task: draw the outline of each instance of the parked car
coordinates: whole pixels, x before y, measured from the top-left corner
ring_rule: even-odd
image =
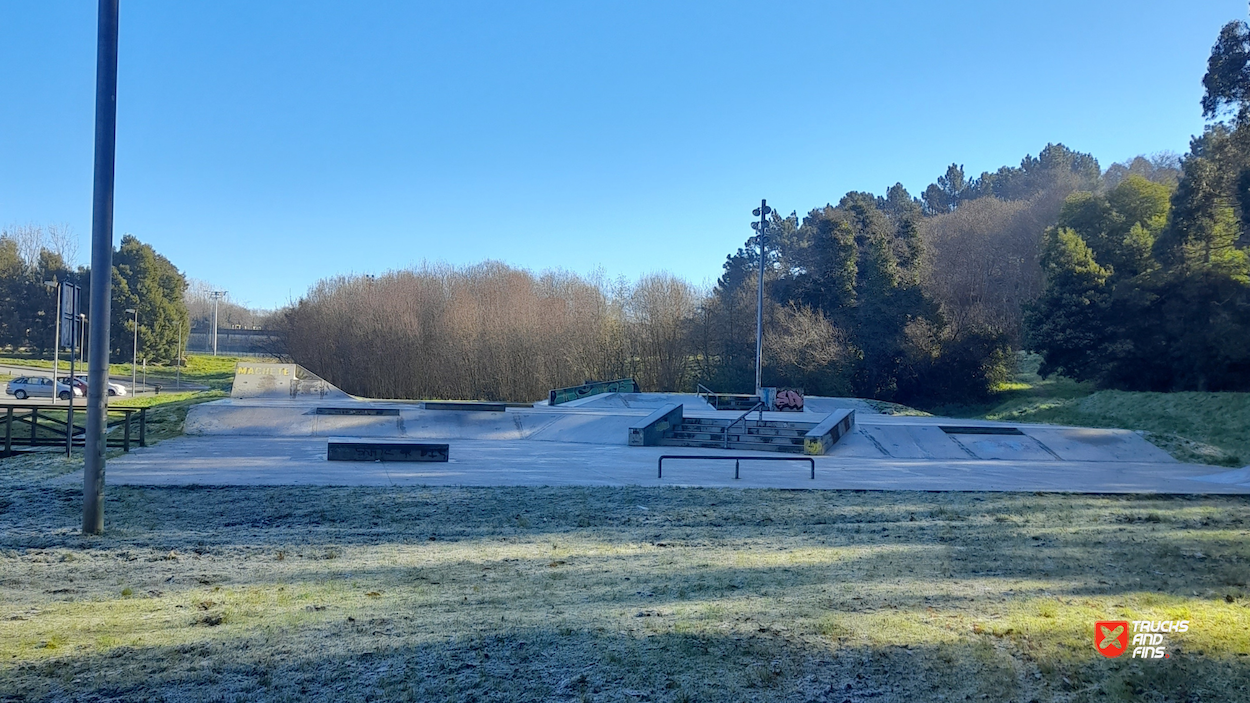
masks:
[[[53,397],[55,385],[55,395],[63,400],[68,400],[72,396],[83,397],[83,392],[79,389],[57,381],[54,385],[53,379],[44,377],[18,377],[9,382],[6,387],[6,394],[14,396],[17,400],[23,400],[29,397]]]
[[[87,393],[88,386],[86,377],[79,376],[75,376],[72,380],[68,377],[62,377],[58,380],[62,383],[71,384],[76,388],[80,390],[83,396]],[[128,391],[123,385],[109,381],[105,383],[107,384],[107,396],[123,396],[128,395]]]

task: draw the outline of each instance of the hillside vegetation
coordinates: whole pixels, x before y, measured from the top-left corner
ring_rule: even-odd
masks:
[[[1018,372],[1012,382],[1002,385],[987,404],[976,406],[943,406],[932,408],[933,413],[1011,422],[1046,423],[1091,427],[1121,428],[1142,431],[1148,439],[1182,461],[1227,466],[1240,466],[1250,461],[1250,393],[1216,392],[1179,392],[1169,393],[1096,390],[1092,384],[1076,382],[1058,375],[1043,379],[1037,374],[1040,358],[1034,355],[1021,355]]]

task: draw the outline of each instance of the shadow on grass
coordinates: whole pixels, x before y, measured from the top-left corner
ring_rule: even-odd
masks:
[[[346,549],[431,546],[424,560],[453,580],[458,570],[505,566],[490,551],[500,545],[562,541],[596,549],[597,557],[578,557],[579,569],[617,568],[628,560],[678,555],[698,568],[681,576],[687,592],[753,590],[780,583],[799,588],[852,580],[858,584],[910,580],[985,579],[996,590],[1017,590],[1010,581],[1032,580],[1055,595],[1105,595],[1146,591],[1167,594],[1242,597],[1250,579],[1250,497],[1132,496],[752,491],[727,489],[581,488],[132,488],[111,488],[105,510],[110,530],[104,538],[82,537],[76,529],[82,494],[75,488],[28,487],[0,491],[0,549],[16,551],[70,549],[110,559],[121,553],[156,559],[175,552],[231,559],[262,553],[267,560],[280,551],[315,571],[324,570],[323,555]],[[662,569],[634,584],[662,599],[681,597],[680,589],[665,583]],[[352,568],[355,574],[402,580],[412,569],[375,564]],[[293,576],[285,572],[260,581],[278,583]],[[463,545],[449,562],[448,543]],[[546,555],[523,558],[545,566]],[[716,562],[730,554],[740,563]]]

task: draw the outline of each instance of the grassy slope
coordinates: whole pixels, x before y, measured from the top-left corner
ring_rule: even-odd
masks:
[[[1014,422],[1054,423],[1079,426],[1124,428],[1143,431],[1150,440],[1184,461],[1239,467],[1250,460],[1250,393],[1155,393],[1096,390],[1091,386],[1060,377],[1041,378],[1037,375],[1038,357],[1023,355],[1015,381],[1003,387],[991,402],[981,406],[950,406],[934,408],[933,413]]]
[[[627,488],[109,488],[107,535],[85,539],[77,531],[80,488],[47,482],[27,466],[0,476],[0,689],[21,699],[356,700],[853,701],[1089,701],[1240,700],[1250,683],[1248,583],[1250,506],[1244,497],[1077,496],[1020,494],[804,492]],[[1095,619],[1190,619],[1189,633],[1169,638],[1170,661],[1104,660],[1090,644]]]

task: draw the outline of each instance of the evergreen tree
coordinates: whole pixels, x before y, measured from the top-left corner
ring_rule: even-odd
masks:
[[[1044,293],[1026,316],[1027,344],[1044,357],[1041,372],[1043,376],[1058,372],[1078,380],[1098,379],[1104,371],[1100,353],[1104,345],[1109,297],[1106,285],[1112,273],[1096,261],[1093,251],[1077,232],[1067,227],[1056,227],[1047,232],[1042,258],[1046,281]]]
[[[169,363],[177,359],[179,326],[185,336],[189,329],[189,319],[184,300],[186,279],[171,262],[131,235],[125,235],[114,255],[113,282],[111,309],[111,352],[113,360],[123,362],[132,359],[134,342],[134,316],[125,309],[138,309],[138,359],[159,363]]]

